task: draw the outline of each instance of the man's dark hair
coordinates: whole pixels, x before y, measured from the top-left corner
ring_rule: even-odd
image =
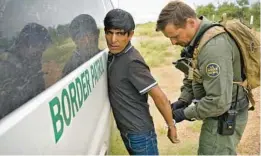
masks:
[[[178,0],[170,2],[162,9],[162,10],[158,18],[156,27],[156,31],[160,31],[164,30],[167,24],[171,23],[176,26],[179,27],[184,27],[187,19],[190,18],[196,18],[196,14],[195,12],[190,6],[183,2]]]
[[[71,36],[71,38],[75,41],[79,39],[84,36],[89,35],[94,35],[98,36],[99,35],[99,31],[97,27],[97,25],[95,19],[91,16],[87,14],[83,14],[76,16],[72,21],[69,27],[69,32]]]
[[[121,9],[114,9],[110,11],[106,14],[104,21],[104,26],[105,26],[104,30],[106,31],[110,29],[121,29],[128,33],[134,30],[135,28],[135,24],[132,15],[126,11],[125,11]]]

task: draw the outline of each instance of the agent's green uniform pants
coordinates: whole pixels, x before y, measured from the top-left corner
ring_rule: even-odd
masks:
[[[218,134],[217,130],[218,126],[218,120],[216,120],[212,118],[208,118],[203,121],[203,123],[200,136],[199,143],[198,155],[236,155],[236,149],[239,142],[242,136],[247,123],[248,117],[248,109],[244,109],[239,111],[238,112],[236,120],[236,126],[234,134],[232,135],[225,136]]]

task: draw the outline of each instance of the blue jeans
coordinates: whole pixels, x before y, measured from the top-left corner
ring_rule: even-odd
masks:
[[[154,130],[152,130],[147,132],[141,133],[136,133],[138,134],[132,133],[121,133],[121,136],[127,150],[130,155],[158,155],[157,138],[157,136]]]

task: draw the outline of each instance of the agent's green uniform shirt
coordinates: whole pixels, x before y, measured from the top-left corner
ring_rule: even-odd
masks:
[[[215,117],[220,115],[227,111],[231,105],[232,99],[235,100],[236,92],[236,85],[233,85],[233,81],[242,81],[241,74],[241,69],[240,56],[239,51],[235,43],[229,36],[226,32],[216,36],[210,40],[202,47],[197,59],[198,60],[197,67],[201,75],[202,83],[200,83],[194,80],[189,80],[185,77],[183,81],[184,84],[181,89],[182,93],[181,94],[180,99],[189,103],[194,99],[200,100],[196,105],[188,107],[184,110],[186,117],[190,119],[196,118],[197,119],[204,119],[210,117]],[[202,30],[211,24],[211,22],[204,18],[203,18],[198,32],[196,34],[190,44],[194,44],[193,43],[197,35],[199,35]],[[242,86],[239,90],[239,95],[238,99],[242,99],[245,95]]]
[[[179,99],[190,103],[194,99],[200,100],[197,104],[191,105],[184,109],[185,116],[189,119],[193,119],[194,118],[203,120],[199,141],[198,155],[235,155],[237,146],[243,134],[247,122],[248,114],[248,101],[245,95],[243,88],[239,87],[238,101],[237,107],[238,113],[236,119],[236,127],[233,135],[220,135],[218,132],[218,120],[212,117],[220,116],[230,108],[232,102],[234,102],[236,97],[236,92],[237,86],[233,85],[233,81],[242,81],[241,74],[241,70],[240,53],[234,41],[230,38],[228,34],[224,32],[224,33],[218,35],[211,39],[203,46],[199,52],[197,59],[197,65],[196,67],[199,71],[201,75],[200,81],[196,80],[197,79],[189,80],[186,75],[183,81],[184,84],[181,89],[182,93]],[[211,24],[208,20],[203,18],[199,29],[191,43],[192,45],[195,39],[195,38],[203,29]]]

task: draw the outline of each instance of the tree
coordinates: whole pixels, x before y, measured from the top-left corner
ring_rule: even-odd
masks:
[[[208,5],[201,5],[196,8],[196,11],[198,15],[203,15],[210,19],[214,13],[219,19],[223,13],[226,13],[229,19],[230,18],[234,18],[239,19],[245,24],[249,26],[249,23],[251,15],[255,16],[254,17],[254,22],[253,26],[256,27],[260,27],[260,2],[258,1],[249,6],[249,1],[247,0],[237,0],[236,3],[232,3],[227,1],[225,1],[221,4],[218,4],[217,9],[213,4],[209,3]]]
[[[256,27],[260,27],[260,1],[258,1],[256,2],[251,5],[250,14],[254,16],[254,26]]]
[[[209,4],[205,6],[201,5],[197,7],[196,11],[198,15],[203,16],[205,16],[210,19],[212,15],[216,13],[215,8],[215,6],[211,3],[209,3]]]
[[[240,10],[238,6],[237,6],[233,3],[224,2],[223,4],[222,2],[222,4],[218,6],[217,10],[217,14],[220,18],[223,13],[227,13],[227,16],[230,18],[238,18],[238,15]]]
[[[236,0],[237,4],[242,7],[247,6],[245,5],[249,5],[249,1],[247,0]]]
[[[248,21],[250,16],[249,13],[249,6],[248,8],[249,4],[249,1],[247,0],[236,0],[237,3],[240,7],[241,8],[239,12],[239,15],[238,15],[241,21],[247,21]],[[243,22],[245,23],[247,22]]]

